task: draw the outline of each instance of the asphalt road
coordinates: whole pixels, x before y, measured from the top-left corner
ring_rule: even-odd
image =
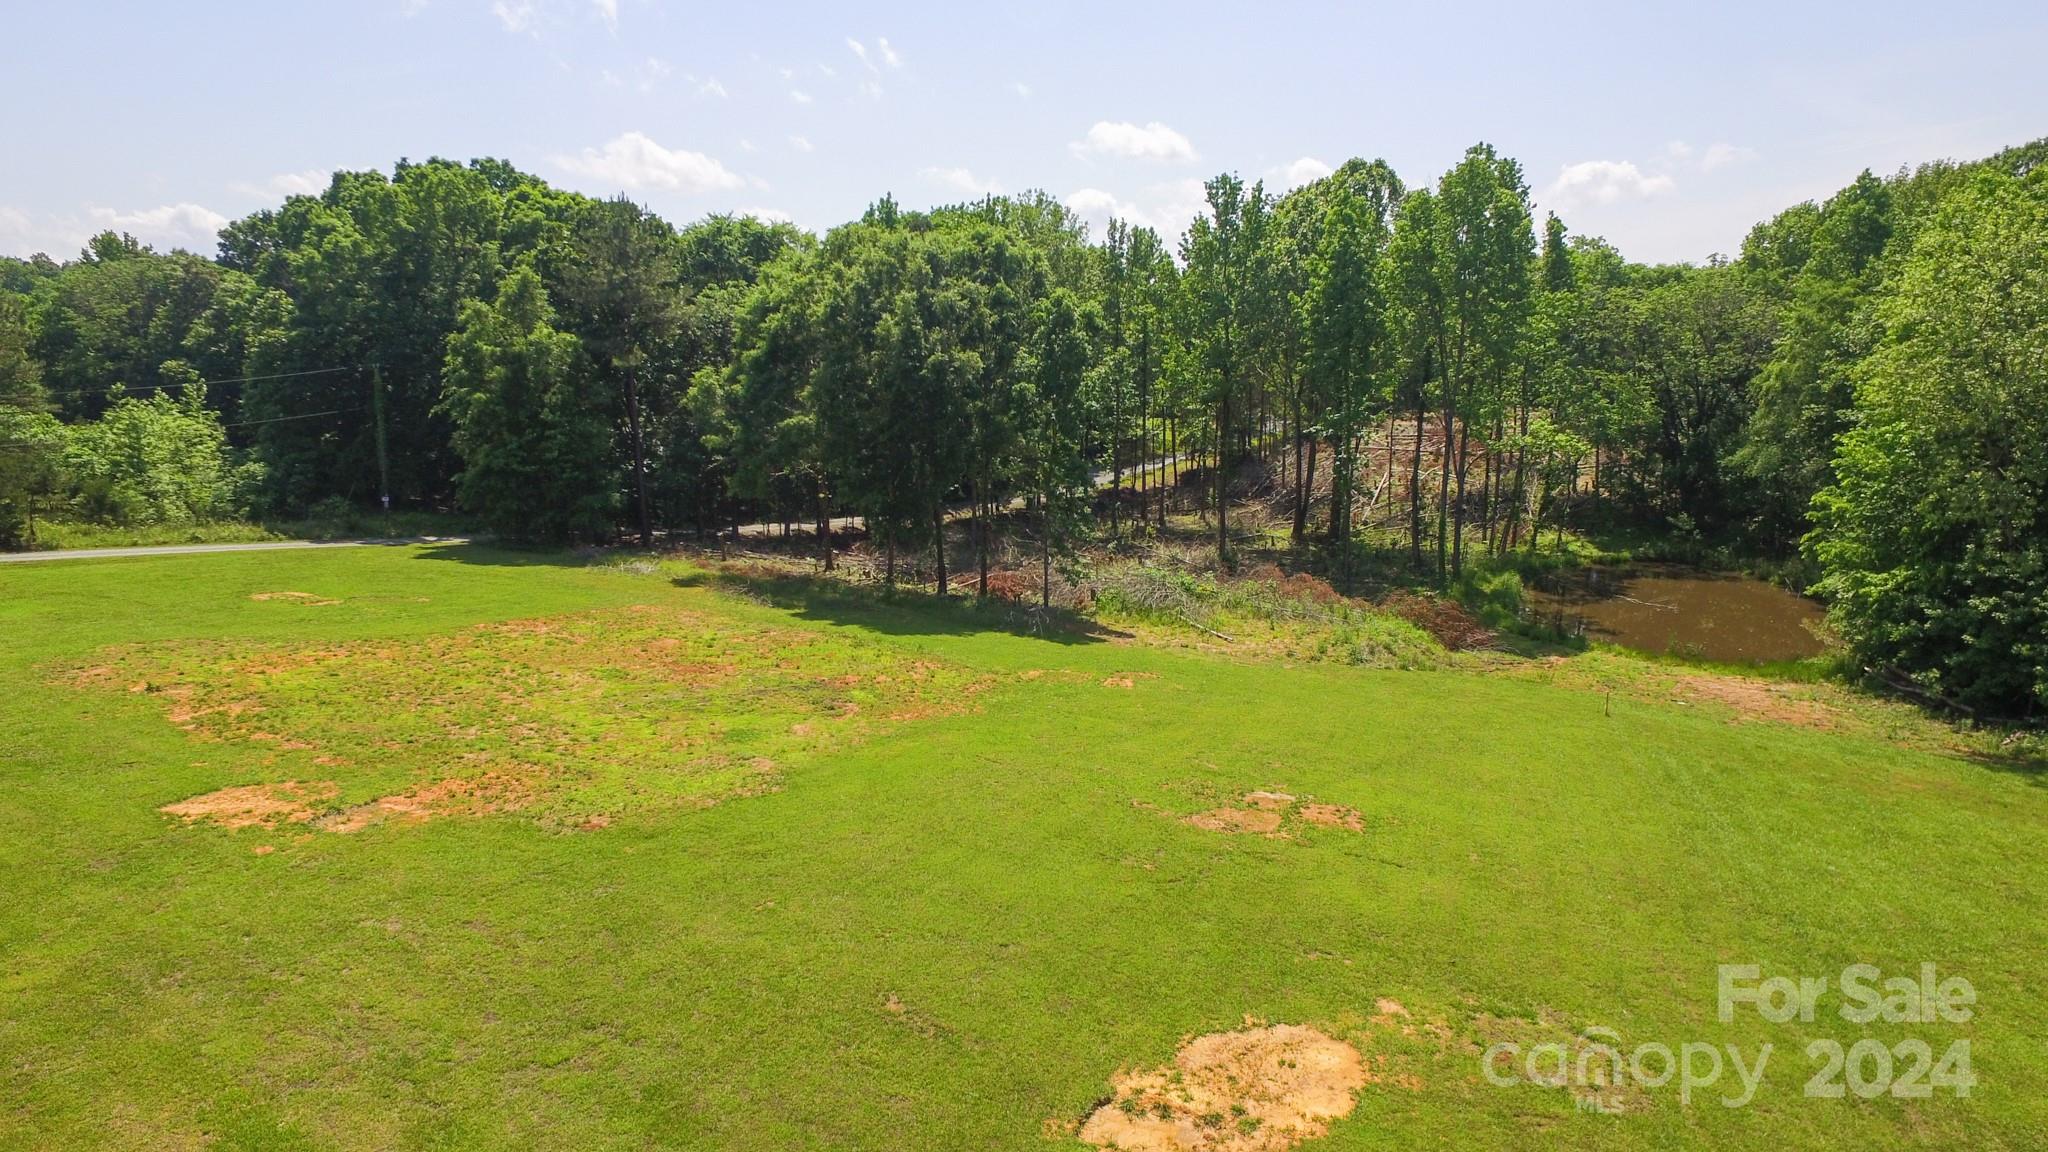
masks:
[[[192,554],[244,552],[435,543],[464,543],[467,539],[458,537],[413,537],[392,539],[374,538],[334,541],[268,541],[264,542],[146,546],[0,553],[0,563],[18,563],[81,559],[111,559]]]

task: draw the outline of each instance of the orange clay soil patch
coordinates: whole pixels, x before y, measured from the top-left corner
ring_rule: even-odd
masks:
[[[1195,827],[1214,832],[1275,834],[1280,826],[1281,816],[1278,812],[1253,809],[1226,808],[1213,809],[1187,817],[1185,822]]]
[[[353,797],[382,796],[321,821],[334,830],[517,810],[556,830],[582,829],[598,814],[616,820],[647,811],[691,809],[772,788],[783,766],[842,749],[894,724],[972,711],[995,677],[944,662],[911,659],[886,644],[798,628],[768,627],[665,603],[499,622],[418,637],[298,646],[245,640],[117,646],[57,675],[82,690],[125,690],[158,703],[167,719],[200,740],[243,745],[274,766],[295,755]],[[235,826],[313,817],[267,804],[258,788],[256,808]],[[308,795],[282,794],[318,815]]]
[[[390,821],[412,824],[449,816],[483,816],[518,810],[532,803],[534,791],[529,783],[515,776],[494,772],[471,778],[445,778],[351,808],[320,824],[326,830],[341,833],[353,833],[374,824]],[[602,822],[586,821],[585,826],[605,827],[609,819]]]
[[[1369,1079],[1358,1050],[1313,1028],[1285,1024],[1200,1036],[1183,1044],[1168,1067],[1120,1074],[1111,1081],[1115,1094],[1084,1121],[1078,1137],[1093,1146],[1139,1152],[1275,1152],[1326,1134],[1329,1121],[1351,1113],[1356,1093]]]
[[[232,786],[160,807],[161,812],[191,822],[209,820],[226,828],[273,827],[281,823],[306,823],[315,816],[313,805],[331,801],[339,789],[332,782],[290,783]]]
[[[1253,791],[1244,794],[1241,802],[1245,807],[1218,807],[1187,817],[1183,822],[1205,830],[1229,833],[1254,833],[1280,837],[1283,818],[1290,813],[1303,822],[1323,827],[1340,828],[1355,832],[1363,832],[1363,816],[1356,810],[1348,807],[1323,803],[1297,804],[1294,795],[1278,791]]]
[[[1709,676],[1684,676],[1673,686],[1674,695],[1683,699],[1721,704],[1734,710],[1739,720],[1759,719],[1825,730],[1834,728],[1836,717],[1832,709],[1816,701],[1791,695],[1785,688],[1760,681],[1733,677]]]
[[[1303,821],[1320,826],[1342,828],[1356,832],[1363,831],[1362,815],[1354,809],[1330,804],[1304,804],[1295,812]]]

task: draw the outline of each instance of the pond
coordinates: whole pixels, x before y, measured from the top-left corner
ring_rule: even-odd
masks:
[[[1750,576],[1671,565],[1639,565],[1630,567],[1591,567],[1552,574],[1527,594],[1528,609],[1536,618],[1605,642],[1653,654],[1679,654],[1722,663],[1762,663],[1800,659],[1819,654],[1823,647],[1814,629],[1824,615],[1820,604]]]

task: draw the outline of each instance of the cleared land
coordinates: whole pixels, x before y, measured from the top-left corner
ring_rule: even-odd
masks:
[[[0,571],[0,1147],[1057,1148],[1108,1133],[1187,1132],[1217,1148],[1281,1147],[1289,1125],[1315,1149],[1446,1147],[2040,1147],[2048,1137],[2048,837],[2045,779],[1904,714],[1816,686],[1761,683],[1600,653],[1554,660],[1394,653],[1412,672],[1319,663],[1307,642],[1224,644],[1140,622],[1013,629],[1010,614],[668,564],[612,566],[449,545],[75,562]],[[1495,1040],[1576,1044],[1595,1027],[1637,1043],[1777,1044],[1755,1101],[1725,1109],[1733,1079],[1683,1105],[1672,1089],[1619,1094],[1591,1112],[1565,1087],[1488,1084],[1478,1054]],[[1716,1020],[1716,964],[1825,976],[1859,960],[1907,974],[1932,961],[1978,988],[1972,1022],[1855,1027],[1824,1011],[1814,1023]],[[1807,1041],[1971,1039],[1977,1085],[1968,1098],[1808,1100]]]

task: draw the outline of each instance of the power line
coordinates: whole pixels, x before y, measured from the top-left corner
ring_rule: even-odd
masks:
[[[238,422],[220,425],[222,429],[238,428],[315,418],[343,414],[351,410],[336,409],[317,412]],[[0,448],[27,448],[47,444],[43,441],[18,440],[14,441],[0,441]]]
[[[245,427],[342,414],[348,410],[327,410],[325,411],[239,422],[220,425],[223,429]]]
[[[265,381],[359,371],[355,368],[337,367],[275,374],[209,380],[178,382],[140,386],[137,391],[164,391],[188,387],[195,384],[205,386]],[[119,388],[127,388],[126,383],[99,387],[65,390],[43,393],[49,397],[59,397],[106,393]]]

